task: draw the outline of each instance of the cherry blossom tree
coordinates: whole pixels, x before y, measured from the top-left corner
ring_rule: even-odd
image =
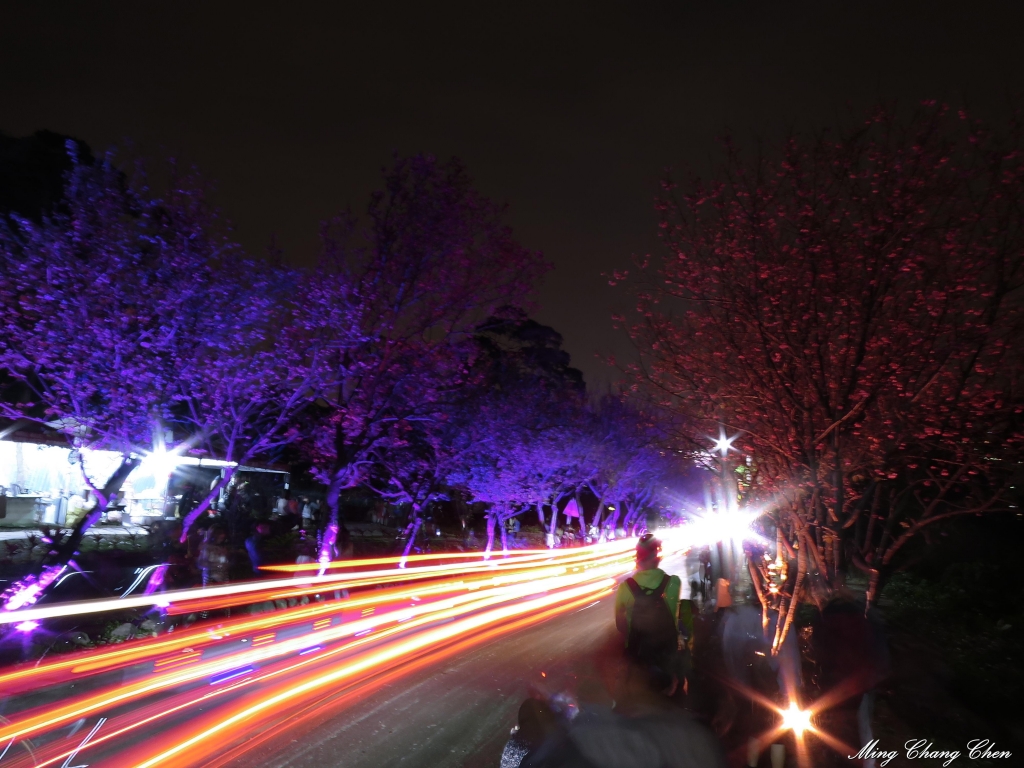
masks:
[[[211,267],[230,247],[197,189],[171,182],[168,194],[160,198],[150,193],[141,174],[127,176],[115,167],[110,155],[93,164],[78,163],[74,144],[68,146],[73,162],[61,203],[38,222],[11,214],[0,221],[0,365],[6,385],[0,411],[8,419],[38,423],[63,433],[81,458],[82,472],[98,503],[46,557],[40,570],[5,593],[6,610],[33,602],[75,552],[85,531],[101,517],[125,480],[140,463],[144,449],[163,439],[164,426],[172,419],[170,393],[176,381],[179,353],[195,339],[191,306],[198,302]],[[89,476],[89,449],[107,449],[122,454],[121,464],[106,479]]]
[[[1024,280],[1024,235],[1019,202],[1024,191],[1024,159],[1016,132],[999,138],[965,115],[928,104],[910,120],[880,111],[849,135],[787,140],[778,153],[747,164],[731,146],[719,175],[711,183],[691,182],[683,189],[667,180],[659,204],[664,254],[641,262],[630,280],[638,294],[637,319],[629,324],[642,358],[634,370],[638,385],[692,425],[680,448],[691,449],[722,428],[739,436],[733,447],[752,457],[756,469],[749,499],[769,507],[790,576],[779,585],[758,559],[754,583],[785,617],[779,632],[789,626],[809,575],[829,584],[841,579],[848,566],[869,574],[868,603],[873,602],[903,547],[945,519],[1008,508],[1007,492],[1018,467],[1021,427],[1020,291]]]
[[[569,355],[561,349],[562,339],[557,332],[530,319],[523,310],[512,307],[505,307],[479,325],[474,336],[474,377],[466,405],[453,414],[447,443],[451,448],[445,482],[457,488],[469,499],[487,504],[488,552],[494,547],[494,533],[500,530],[505,550],[505,521],[528,510],[536,510],[541,523],[553,537],[557,521],[559,499],[580,483],[576,473],[582,451],[582,430],[588,418],[582,374],[570,366]]]
[[[546,267],[539,255],[520,247],[502,221],[502,209],[477,194],[459,162],[440,163],[427,156],[399,159],[385,175],[384,189],[372,197],[364,223],[337,220],[325,230],[323,255],[318,271],[327,280],[343,286],[346,327],[333,356],[333,386],[320,393],[325,415],[314,432],[311,452],[318,471],[328,485],[329,521],[320,556],[328,558],[337,535],[339,492],[364,482],[375,462],[394,444],[400,444],[409,425],[440,420],[452,391],[458,389],[468,374],[455,350],[496,307],[509,303],[523,303]]]
[[[658,422],[637,407],[637,403],[622,395],[606,395],[591,407],[591,418],[583,445],[587,452],[579,463],[580,482],[597,500],[597,508],[589,526],[599,529],[601,538],[613,537],[621,519],[624,528],[631,529],[641,522],[647,507],[660,496],[658,484],[670,476],[673,456],[665,450],[666,438]],[[581,528],[585,524],[581,510]]]
[[[329,380],[331,356],[339,346],[337,329],[346,327],[336,293],[324,302],[325,285],[316,273],[284,268],[272,263],[241,258],[231,260],[208,286],[201,306],[191,308],[197,314],[192,348],[177,357],[180,364],[171,394],[176,425],[188,436],[189,453],[200,452],[224,461],[228,464],[203,500],[184,518],[182,536],[184,541],[192,524],[220,495],[239,466],[273,457],[301,439],[300,419]]]
[[[7,385],[0,409],[7,418],[34,421],[64,432],[82,460],[82,469],[99,502],[50,552],[40,573],[12,591],[7,607],[35,599],[78,549],[82,536],[102,515],[125,480],[151,454],[160,471],[170,472],[177,456],[187,452],[226,461],[227,467],[204,500],[184,519],[183,539],[192,523],[216,499],[238,465],[269,457],[299,437],[295,419],[317,394],[329,369],[325,365],[346,323],[339,315],[339,288],[316,276],[244,257],[204,198],[202,181],[193,173],[172,172],[160,197],[147,188],[144,175],[126,176],[108,156],[98,163],[74,162],[61,206],[39,222],[9,216],[2,230],[2,322],[6,332],[0,346],[0,360]],[[113,450],[123,457],[120,465],[107,480],[90,477],[88,462],[91,448]],[[331,302],[319,300],[331,289]]]

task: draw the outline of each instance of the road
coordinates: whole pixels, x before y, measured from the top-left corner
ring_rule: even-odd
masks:
[[[617,670],[619,637],[613,625],[613,598],[608,598],[482,645],[442,653],[423,668],[371,686],[364,683],[359,694],[321,712],[304,716],[300,723],[290,722],[258,745],[244,744],[216,764],[241,768],[386,768],[390,766],[445,768],[487,768],[499,766],[501,752],[522,702],[533,692],[552,693],[575,689],[580,679],[593,678],[611,687]],[[695,559],[679,557],[666,560],[665,569],[683,576],[696,569]]]
[[[46,629],[62,616],[137,608],[209,616],[191,627],[128,643],[51,656],[44,661],[0,670],[5,720],[0,719],[0,742],[10,749],[0,768],[50,765],[162,767],[222,766],[495,765],[521,702],[534,690],[549,694],[574,689],[580,677],[597,677],[610,686],[615,677],[610,594],[632,563],[632,542],[624,541],[571,550],[523,552],[512,557],[481,561],[478,555],[423,556],[408,568],[387,559],[340,563],[337,572],[321,576],[284,573],[262,581],[79,603],[57,603],[0,615],[9,642]]]
[[[598,675],[602,654],[614,632],[610,598],[482,645],[437,659],[437,663],[405,676],[382,683],[375,690],[331,712],[304,717],[300,725],[292,724],[268,741],[225,763],[242,768],[325,768],[338,765],[347,768],[382,768],[386,766],[476,767],[496,766],[520,704],[530,695],[531,689],[553,692],[573,684],[575,678]]]

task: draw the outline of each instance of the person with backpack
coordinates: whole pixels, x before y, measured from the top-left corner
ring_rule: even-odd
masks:
[[[637,570],[618,587],[615,603],[615,618],[617,630],[625,636],[625,650],[631,660],[653,672],[667,682],[666,694],[673,695],[685,674],[678,623],[681,582],[680,577],[667,575],[659,566],[661,542],[651,534],[646,534],[639,540],[636,550]]]

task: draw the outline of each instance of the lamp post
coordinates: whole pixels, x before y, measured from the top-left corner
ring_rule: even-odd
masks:
[[[712,438],[714,451],[717,455],[718,474],[721,493],[720,497],[723,508],[718,514],[731,515],[738,511],[738,496],[734,478],[731,469],[730,453],[736,450],[731,446],[740,435],[727,436],[724,428],[720,426],[718,438]],[[732,538],[718,542],[712,549],[712,567],[719,576],[728,579],[731,588],[737,581],[737,563],[739,556],[736,541]]]

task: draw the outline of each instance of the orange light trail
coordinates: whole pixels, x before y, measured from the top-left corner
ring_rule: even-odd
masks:
[[[415,659],[435,656],[454,643],[478,644],[530,623],[610,595],[620,577],[631,569],[634,541],[624,540],[577,549],[532,551],[511,557],[483,560],[479,552],[412,556],[404,561],[412,567],[383,569],[378,566],[399,564],[402,558],[381,558],[326,564],[349,571],[314,577],[288,565],[275,570],[295,572],[292,578],[141,596],[137,607],[169,602],[193,612],[353,588],[366,590],[342,599],[298,605],[271,613],[226,619],[160,637],[131,641],[121,648],[90,651],[0,673],[0,688],[8,698],[9,721],[0,725],[0,745],[32,739],[37,754],[50,766],[72,754],[56,730],[84,718],[103,717],[105,725],[78,753],[118,748],[126,734],[146,732],[145,741],[118,755],[118,765],[145,765],[186,766],[199,757],[220,752],[272,715],[307,709],[331,694],[337,686],[359,686],[381,673],[404,674],[416,668]],[[69,673],[77,680],[131,666],[134,679],[73,692],[55,704],[17,711],[17,695],[68,682]],[[48,606],[17,612],[19,622],[36,613],[41,618],[132,607],[128,599]],[[203,715],[182,719],[181,713],[202,702]]]
[[[371,565],[398,565],[404,562],[422,562],[440,560],[478,559],[487,562],[498,562],[502,553],[493,552],[488,555],[479,551],[470,552],[434,553],[411,555],[403,557],[399,556],[353,560],[330,561],[326,563],[286,564],[262,566],[260,570],[283,572],[317,571],[323,568],[329,569],[342,568],[365,567]],[[552,549],[520,549],[515,551],[513,557],[532,556],[551,557]]]
[[[586,595],[586,601],[594,600],[595,590],[590,587],[572,589],[565,595],[541,597],[524,604],[502,607],[429,631],[415,635],[410,639],[393,643],[325,673],[310,674],[297,684],[290,681],[271,694],[226,716],[221,716],[217,721],[194,732],[171,747],[136,764],[134,768],[150,768],[157,765],[192,765],[198,745],[223,733],[230,733],[233,726],[241,725],[271,708],[288,703],[297,698],[311,694],[363,672],[370,672],[404,656],[448,641],[457,636],[518,615],[528,610],[550,606],[571,596]],[[601,591],[608,594],[612,588],[609,584]],[[188,762],[171,760],[183,756]],[[188,749],[189,756],[180,755]]]
[[[514,567],[527,563],[556,559],[549,550],[535,554],[487,560],[476,563],[455,563],[399,569],[387,569],[317,576],[303,576],[300,583],[293,578],[239,583],[224,586],[171,591],[131,597],[52,604],[40,607],[0,613],[0,625],[43,620],[50,618],[177,604],[187,602],[196,610],[192,601],[202,601],[218,597],[247,598],[244,602],[257,602],[273,599],[265,596],[278,589],[293,590],[302,588],[306,592],[338,590],[362,586],[433,578],[446,573],[466,573]],[[594,545],[590,547],[574,549],[570,559],[585,560],[594,554],[594,547],[603,545]],[[348,561],[355,567],[371,561]],[[384,558],[390,562],[395,558]]]
[[[420,606],[393,611],[385,617],[370,616],[331,629],[314,632],[276,643],[262,646],[203,663],[175,666],[173,670],[148,677],[139,682],[106,689],[67,705],[46,709],[37,715],[16,719],[9,725],[0,728],[0,741],[30,737],[39,732],[55,728],[114,705],[123,704],[156,692],[212,676],[243,666],[261,662],[300,651],[312,645],[358,635],[364,631],[377,629],[383,621],[396,622],[402,619],[420,619],[397,628],[403,631],[420,624],[455,617],[469,610],[518,599],[551,589],[561,589],[583,580],[591,581],[591,575],[548,577],[541,582],[531,578],[527,584],[494,588],[483,595],[479,593],[446,599]]]
[[[386,604],[407,601],[410,597],[409,588],[401,585],[376,590],[364,597],[350,598],[346,601],[315,603],[253,618],[247,617],[221,622],[215,631],[209,626],[186,630],[143,642],[133,642],[115,650],[78,652],[65,659],[0,674],[0,689],[8,695],[43,684],[51,677],[56,679],[70,671],[76,674],[114,669],[132,665],[166,653],[260,630],[280,626],[283,622],[299,623],[312,617],[335,614],[344,609],[366,606],[382,607]],[[453,579],[415,587],[413,598],[438,595],[461,588],[476,589],[479,582],[499,577],[497,568],[489,568],[482,573],[470,572],[465,580]],[[239,604],[237,595],[217,600],[202,600],[205,590],[194,590],[197,594],[187,612],[214,610]],[[534,570],[558,564],[565,566],[587,561],[587,555],[573,549],[556,561],[549,552],[543,561],[533,560],[528,566]],[[247,595],[246,599],[272,600],[285,599],[315,592],[315,588],[300,586],[292,590],[273,590],[263,594]],[[522,562],[509,559],[499,572],[520,573],[516,569]],[[297,583],[288,579],[287,584],[294,587]]]

